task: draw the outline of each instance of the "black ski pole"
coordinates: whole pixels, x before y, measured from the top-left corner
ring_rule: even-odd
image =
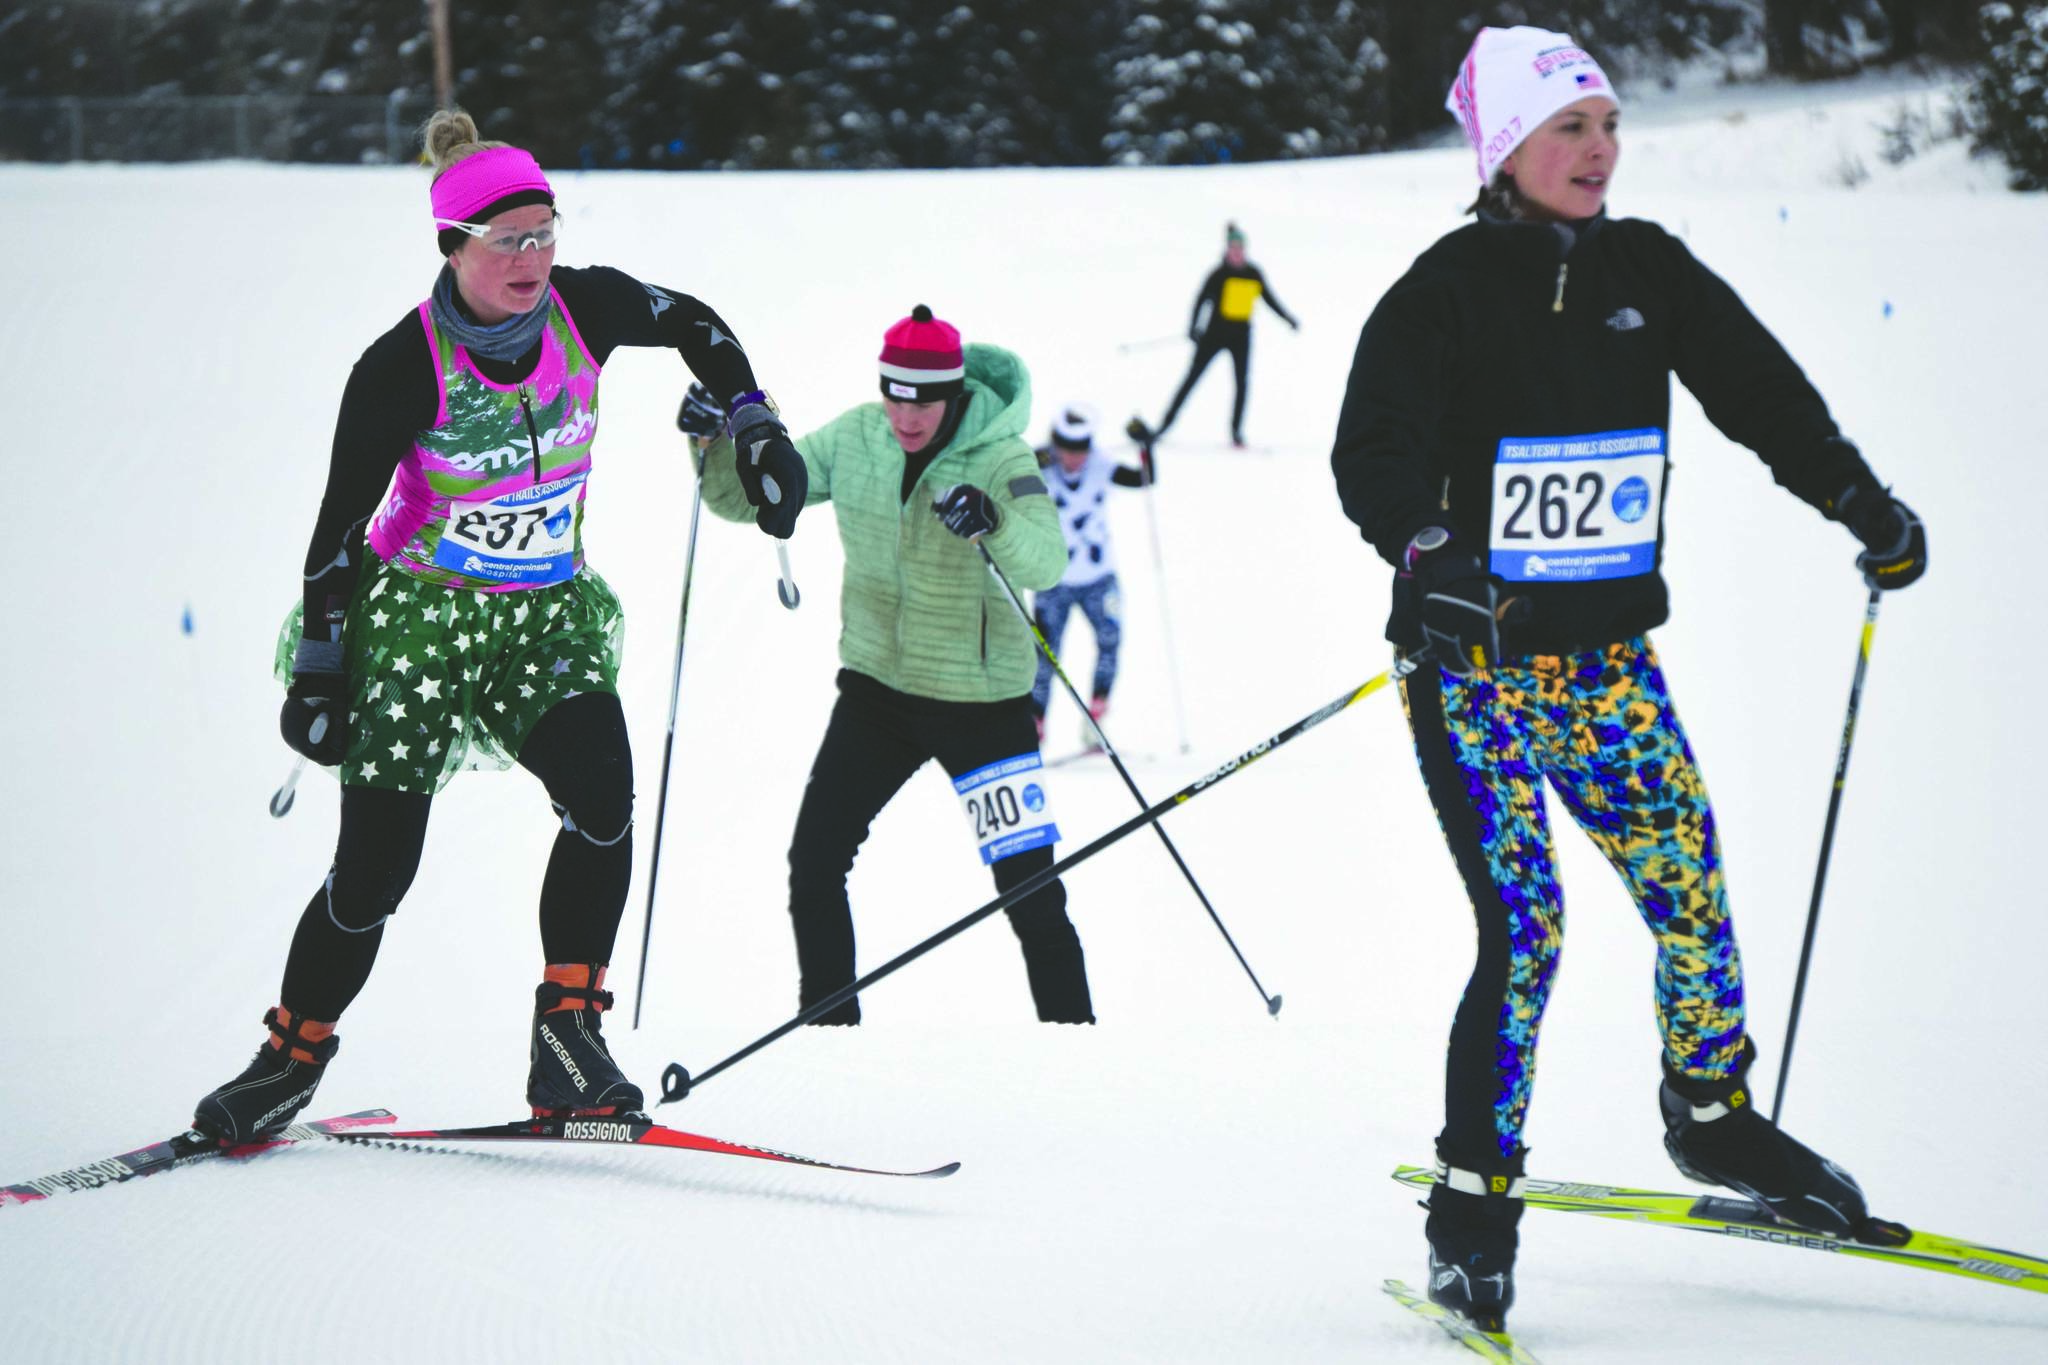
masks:
[[[695,451],[696,478],[686,546],[686,554],[681,589],[677,640],[662,769],[656,807],[656,822],[651,853],[642,943],[635,994],[632,1029],[637,1030],[641,1019],[662,843],[666,801],[671,769],[691,584],[702,503],[702,449]]]
[[[1097,740],[1142,811],[1150,804],[1132,777],[1095,715],[1090,711],[1017,591],[978,538],[974,543],[989,570],[999,582],[1059,680],[1087,720]],[[1263,1000],[1269,1016],[1277,1017],[1283,999],[1266,991],[1163,826],[1154,823],[1155,832]]]
[[[829,1012],[872,985],[979,922],[1033,894],[1054,879],[1148,823],[1155,823],[1166,813],[1190,801],[1219,782],[1418,667],[1425,659],[1426,651],[1416,651],[1387,670],[1199,778],[1051,866],[1000,895],[877,968],[808,1007],[783,1024],[694,1077],[677,1062],[664,1069],[660,1105],[679,1101],[699,1085],[801,1026]]]
[[[1845,718],[1796,977],[1795,984],[1771,1114],[1773,1123],[1780,1121],[1788,1074],[1816,935],[1817,920],[1843,792],[1880,601],[1880,589],[1871,588]]]

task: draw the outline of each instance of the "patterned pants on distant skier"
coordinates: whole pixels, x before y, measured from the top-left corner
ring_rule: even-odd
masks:
[[[1667,1059],[1685,1074],[1707,1078],[1725,1076],[1741,1054],[1745,1014],[1739,954],[1728,914],[1720,852],[1708,797],[1649,641],[1639,637],[1600,650],[1517,659],[1465,679],[1427,668],[1404,680],[1403,697],[1425,782],[1471,899],[1479,927],[1478,961],[1455,1016],[1447,1061],[1446,1127],[1439,1148],[1473,1163],[1511,1157],[1519,1150],[1533,1079],[1538,1030],[1558,965],[1565,920],[1542,789],[1546,780],[1622,878],[1656,940],[1655,1007]]]
[[[1035,593],[1033,612],[1038,627],[1053,655],[1058,655],[1071,608],[1078,606],[1088,620],[1095,634],[1096,654],[1091,695],[1107,697],[1113,686],[1118,671],[1122,602],[1116,574],[1110,573],[1092,583],[1076,586],[1059,585]],[[1041,654],[1030,698],[1036,714],[1043,716],[1049,703],[1053,677],[1051,662]]]

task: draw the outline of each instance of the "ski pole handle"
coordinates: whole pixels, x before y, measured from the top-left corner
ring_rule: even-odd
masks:
[[[305,768],[307,759],[302,755],[297,758],[286,779],[270,799],[269,812],[274,818],[281,818],[289,812],[295,799],[295,788]],[[309,730],[309,738],[316,744],[326,728],[326,716],[317,716]]]
[[[778,560],[779,574],[777,585],[777,595],[782,605],[789,610],[795,610],[800,604],[800,593],[794,581],[786,541],[778,539],[775,543]]]

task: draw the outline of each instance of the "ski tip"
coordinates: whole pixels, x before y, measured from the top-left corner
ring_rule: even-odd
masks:
[[[926,1178],[942,1178],[951,1176],[962,1170],[962,1162],[954,1161],[922,1173]]]

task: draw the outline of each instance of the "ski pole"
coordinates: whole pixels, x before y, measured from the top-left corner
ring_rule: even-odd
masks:
[[[1182,332],[1156,337],[1119,343],[1117,349],[1120,354],[1128,354],[1133,352],[1153,349],[1172,344],[1186,342],[1188,338]]]
[[[1000,583],[1055,674],[1083,714],[1107,757],[1142,810],[1148,807],[1148,800],[1137,785],[1098,721],[1086,705],[1014,587],[978,538],[974,543],[989,570]],[[1163,826],[1155,824],[1154,828],[1161,841],[1265,1003],[1269,1015],[1277,1017],[1282,1001],[1280,996],[1266,991]]]
[[[306,757],[299,755],[285,780],[270,799],[269,812],[275,818],[281,818],[289,812],[295,800],[295,788],[306,766]],[[324,717],[316,717],[315,724],[321,725],[324,732]]]
[[[1800,956],[1771,1115],[1774,1124],[1782,1118],[1782,1107],[1816,932],[1818,915],[1839,812],[1881,596],[1879,588],[1871,588],[1844,723]]]
[[[1190,749],[1177,654],[1167,596],[1166,581],[1156,505],[1153,492],[1156,483],[1149,438],[1143,446],[1144,499],[1167,655],[1170,689],[1174,705],[1180,753],[1188,753]]]
[[[778,599],[786,609],[795,610],[800,602],[800,593],[795,585],[789,559],[786,539],[776,538],[776,548],[779,572],[777,591]],[[774,478],[764,472],[761,479],[764,496],[770,505],[779,505],[782,497],[780,487]]]
[[[299,755],[284,782],[271,798],[269,807],[270,813],[274,818],[281,818],[289,812],[294,803],[296,786],[303,772],[307,761],[304,755]],[[315,716],[308,728],[308,740],[317,746],[327,731],[329,722],[325,713]]]
[[[1395,680],[1409,674],[1426,660],[1427,650],[1418,650],[1387,670],[1233,758],[1037,874],[1020,883],[891,960],[808,1007],[783,1024],[694,1077],[677,1062],[663,1070],[661,1105],[684,1099],[692,1089],[801,1026],[829,1012],[872,985],[988,917],[1027,898],[1064,873],[1148,823],[1155,823],[1164,815]]]
[[[632,1029],[639,1028],[643,1004],[665,816],[666,797],[671,769],[691,584],[702,503],[702,448],[697,451],[696,483],[686,543],[686,555],[682,579],[677,638],[663,762],[656,808],[656,823],[651,854],[642,943],[636,986]]]
[[[778,558],[779,574],[777,585],[778,599],[785,608],[795,610],[800,604],[800,593],[793,579],[786,541],[777,538],[775,544]]]

